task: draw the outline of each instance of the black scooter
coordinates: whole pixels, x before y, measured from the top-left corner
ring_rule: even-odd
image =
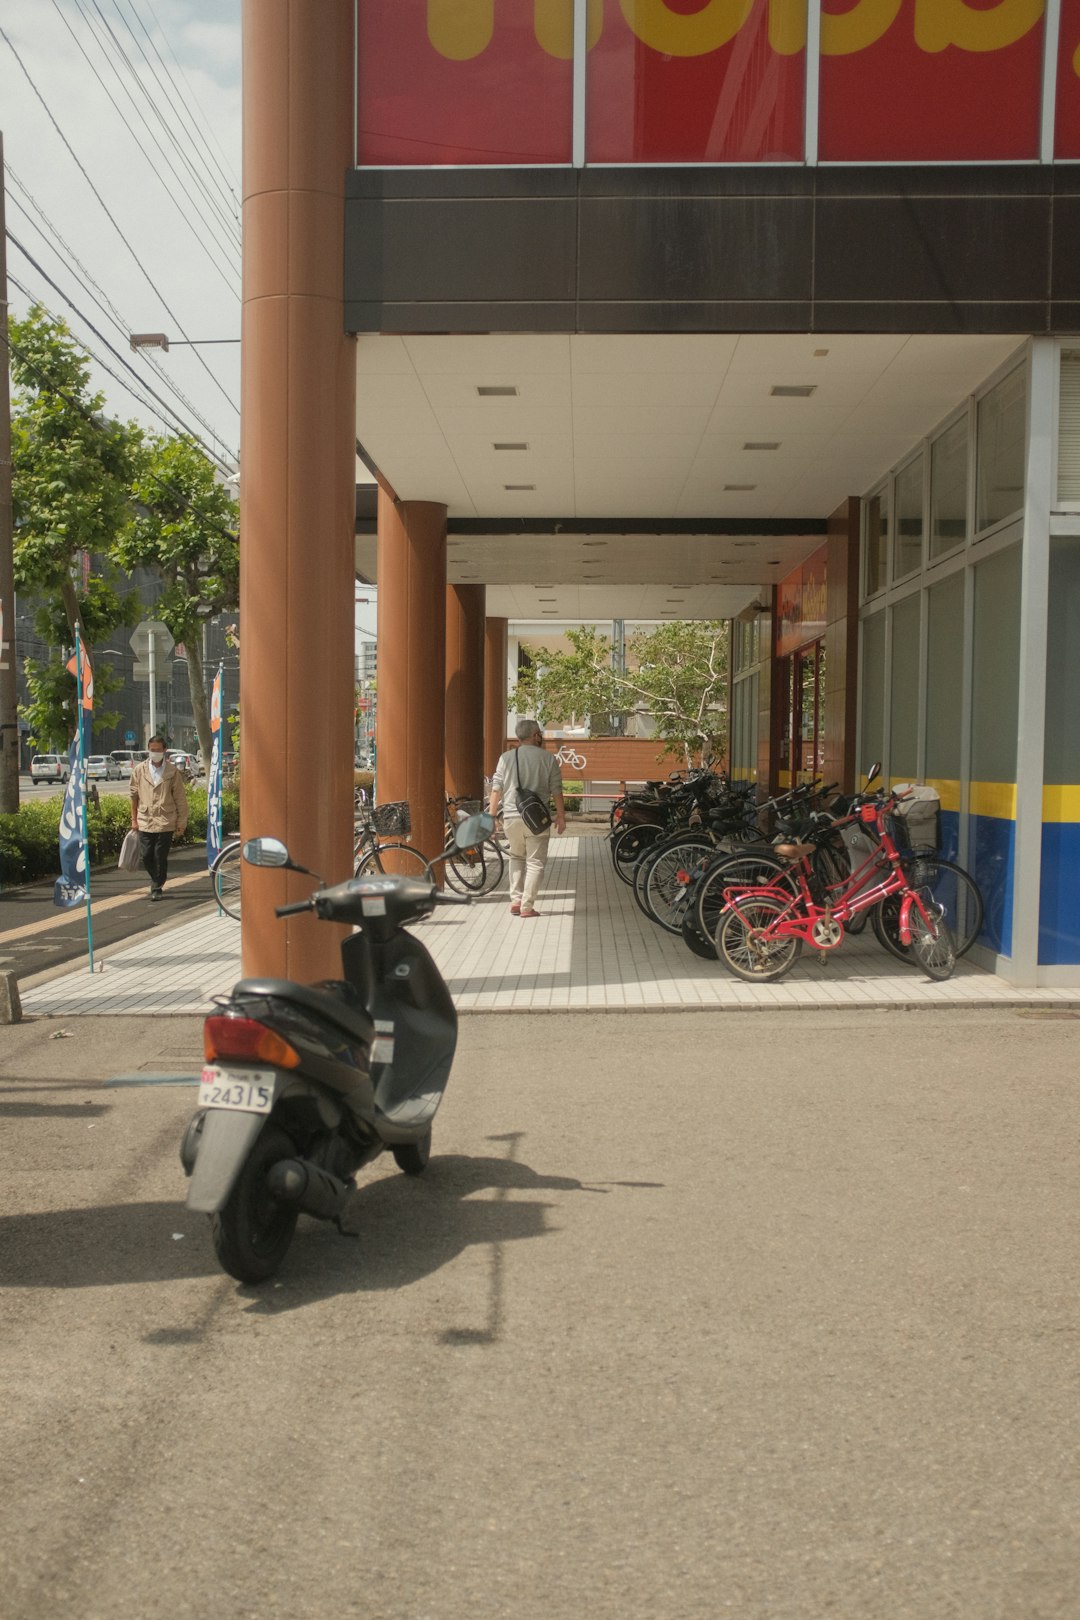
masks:
[[[181,1162],[191,1180],[186,1207],[209,1214],[215,1251],[224,1270],[243,1283],[261,1282],[275,1273],[289,1248],[300,1212],[340,1224],[358,1170],[388,1149],[406,1175],[421,1174],[429,1161],[433,1121],[448,1080],[457,1040],[457,1016],[449,991],[429,952],[404,926],[430,914],[437,903],[469,904],[442,894],[428,880],[373,875],[318,889],[305,901],[276,908],[279,918],[312,909],[319,919],[357,926],[342,944],[343,979],[309,986],[276,979],[242,979],[206,1020],[199,1107],[181,1142]],[[305,872],[277,839],[254,839],[244,844],[243,857],[249,864]],[[491,816],[469,817],[454,830],[459,848],[473,847],[495,830]]]

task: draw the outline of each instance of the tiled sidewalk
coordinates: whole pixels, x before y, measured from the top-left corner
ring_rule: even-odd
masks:
[[[537,920],[523,922],[509,914],[506,888],[467,907],[443,907],[417,930],[438,962],[461,1011],[616,1010],[1033,1005],[1080,1005],[1080,990],[1018,990],[964,960],[951,980],[937,984],[884,954],[868,928],[823,965],[808,951],[780,983],[756,986],[735,979],[717,964],[696,958],[679,940],[660,931],[636,906],[630,889],[614,877],[604,837],[589,833],[553,839]],[[21,1000],[28,1015],[61,1017],[115,1013],[201,1013],[212,995],[227,992],[239,974],[239,925],[209,910],[195,920],[145,938],[108,958],[92,978],[84,967],[24,992]]]

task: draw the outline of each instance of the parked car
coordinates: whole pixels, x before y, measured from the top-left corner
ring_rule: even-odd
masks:
[[[119,768],[120,778],[130,778],[133,765],[145,760],[148,756],[148,750],[126,750],[113,750],[110,757]]]
[[[87,779],[120,780],[122,774],[118,763],[109,755],[89,755],[86,764]]]
[[[179,750],[168,750],[168,756],[178,768],[186,781],[195,782],[201,772],[201,764],[197,757],[189,753]]]
[[[51,781],[63,784],[67,782],[70,774],[67,756],[58,754],[42,754],[32,757],[30,774],[33,785]]]

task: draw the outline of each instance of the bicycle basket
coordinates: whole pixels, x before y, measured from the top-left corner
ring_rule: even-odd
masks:
[[[939,870],[936,857],[936,848],[920,846],[903,855],[902,864],[905,876],[911,888],[933,889]]]
[[[892,829],[897,848],[902,852],[915,849],[936,850],[940,848],[940,819],[941,801],[936,789],[923,785],[900,784],[895,791],[902,796],[892,812]]]
[[[379,836],[397,836],[406,835],[411,832],[411,820],[409,803],[405,801],[395,801],[376,806],[371,815],[372,826]]]

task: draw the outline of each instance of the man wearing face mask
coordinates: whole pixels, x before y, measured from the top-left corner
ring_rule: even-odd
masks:
[[[161,901],[167,876],[168,855],[173,837],[183,835],[188,821],[188,803],[181,774],[175,764],[166,757],[164,738],[155,735],[149,742],[149,758],[132,768],[130,780],[131,808],[131,827],[139,833],[140,858],[150,878],[150,901]]]

